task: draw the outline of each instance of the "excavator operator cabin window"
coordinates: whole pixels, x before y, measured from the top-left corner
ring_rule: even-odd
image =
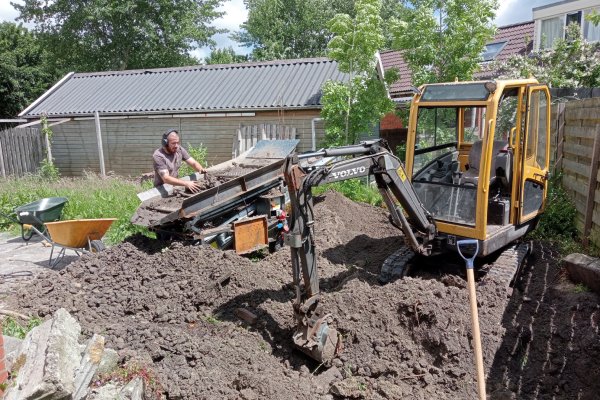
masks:
[[[538,91],[539,97],[539,108],[538,117],[539,121],[538,126],[536,160],[539,168],[545,168],[546,164],[546,140],[547,118],[547,113],[548,101],[546,93],[543,91]]]
[[[442,155],[455,150],[457,141],[457,135],[459,124],[458,118],[459,116],[458,108],[454,107],[421,107],[418,112],[415,143],[415,153],[413,167],[413,172],[417,172],[426,165]]]
[[[474,106],[470,107],[464,107],[460,109],[463,116],[463,137],[462,141],[468,143],[472,143],[476,141],[482,140],[485,132],[486,108],[484,107],[477,107]]]
[[[506,88],[504,91],[499,102],[495,128],[494,140],[508,142],[509,137],[511,130],[517,126],[518,96],[518,88]]]
[[[538,143],[538,133],[541,129],[540,124],[541,119],[544,119],[544,133],[545,131],[545,106],[544,109],[544,113],[542,116],[540,108],[541,96],[543,93],[545,102],[545,94],[541,91],[534,91],[531,96],[530,103],[530,107],[528,121],[529,125],[528,128],[527,137],[526,160],[529,160],[528,165],[533,162],[533,158],[536,154],[536,150]]]

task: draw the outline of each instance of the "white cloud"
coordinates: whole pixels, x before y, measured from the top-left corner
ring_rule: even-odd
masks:
[[[517,23],[529,21],[533,19],[532,9],[541,6],[557,2],[560,0],[535,0],[526,2],[515,0],[502,0],[501,2],[494,21],[497,26],[504,26]]]
[[[19,14],[15,8],[11,5],[11,1],[7,0],[0,0],[0,21],[12,22],[16,22],[15,19]],[[20,1],[15,1],[18,2]]]
[[[251,49],[241,46],[236,42],[229,38],[230,34],[240,29],[240,25],[247,20],[248,13],[242,0],[228,0],[218,9],[225,12],[224,16],[214,21],[214,25],[218,28],[224,28],[229,30],[229,33],[213,35],[213,38],[216,42],[216,48],[223,49],[231,46],[237,54],[249,54]],[[206,57],[208,57],[211,51],[209,47],[207,46],[193,51],[191,55],[202,61]]]
[[[219,19],[219,24],[224,28],[232,30],[238,30],[241,24],[246,21],[248,13],[242,0],[229,0],[218,9],[225,12],[225,16]]]

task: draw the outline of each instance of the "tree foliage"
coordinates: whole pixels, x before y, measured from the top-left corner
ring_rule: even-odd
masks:
[[[495,29],[492,23],[497,5],[497,0],[413,0],[406,3],[399,19],[393,22],[394,47],[403,52],[403,58],[408,64],[412,74],[412,80],[415,85],[426,83],[460,80],[469,80],[478,67],[480,56],[485,44],[493,37]]]
[[[383,115],[394,110],[394,105],[387,95],[386,84],[390,84],[398,78],[395,70],[387,71],[382,82],[377,73],[377,61],[375,54],[385,41],[382,33],[381,4],[381,0],[357,0],[355,6],[355,19],[346,14],[338,14],[330,23],[330,28],[334,35],[328,46],[330,57],[338,62],[339,70],[349,75],[349,82],[329,81],[324,85],[322,101],[323,107],[321,114],[325,120],[327,145],[355,144],[360,135],[371,131]]]
[[[10,22],[1,22],[0,27],[0,82],[0,118],[14,118],[28,105],[45,91],[55,79],[48,64],[47,53],[40,44],[36,36],[20,25]]]
[[[327,51],[327,45],[333,34],[328,26],[329,21],[337,14],[345,14],[355,18],[354,0],[244,0],[248,13],[248,19],[232,37],[242,45],[253,48],[251,58],[257,60],[265,60],[312,57],[325,56]],[[385,22],[393,17],[399,17],[403,9],[401,0],[383,0],[380,14]],[[390,48],[392,41],[392,34],[389,24],[383,24],[382,29],[384,36],[384,42],[379,50]]]
[[[75,70],[80,72],[178,66],[189,64],[197,61],[188,55],[190,50],[209,44],[213,44],[211,36],[220,31],[210,25],[213,20],[223,14],[215,10],[223,0],[119,0],[58,0],[52,1],[24,0],[23,4],[11,3],[20,13],[19,19],[35,24],[35,31],[43,41],[48,51],[56,57],[54,61],[58,67],[64,70]]]
[[[225,64],[242,63],[248,61],[248,56],[244,55],[236,54],[232,46],[222,49],[218,49],[212,50],[209,56],[204,59],[206,64]]]
[[[245,46],[253,48],[252,59],[260,60],[285,59],[324,56],[331,33],[327,29],[327,23],[336,13],[352,9],[352,1],[348,0],[244,0],[248,13],[248,20],[242,24],[240,31],[233,35],[233,38]]]
[[[501,63],[496,63],[494,68],[498,71],[500,78],[525,78],[531,76],[536,77],[539,81],[547,83],[554,87],[568,88],[585,87],[600,87],[600,43],[596,42],[592,43],[588,42],[583,38],[580,26],[576,24],[570,24],[566,31],[566,38],[557,40],[552,49],[541,50],[530,55],[516,55]]]

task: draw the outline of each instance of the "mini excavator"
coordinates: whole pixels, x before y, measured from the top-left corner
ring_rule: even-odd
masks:
[[[383,264],[379,278],[382,283],[404,276],[411,259],[417,256],[429,256],[457,250],[457,241],[468,239],[477,240],[477,258],[504,251],[536,226],[545,207],[549,170],[550,142],[550,95],[548,86],[531,79],[461,82],[422,85],[417,91],[411,103],[405,163],[400,162],[383,140],[366,141],[359,144],[332,148],[310,153],[289,155],[284,162],[284,175],[291,201],[290,229],[283,239],[291,249],[293,274],[296,296],[293,307],[297,325],[293,338],[294,344],[313,359],[328,365],[342,346],[331,315],[321,305],[313,226],[315,222],[311,189],[316,186],[354,178],[373,177],[390,214],[391,222],[404,232],[405,245],[393,253]],[[506,263],[492,266],[490,272],[512,279],[519,266],[514,257],[505,257]],[[309,168],[303,160],[316,157],[332,160]]]

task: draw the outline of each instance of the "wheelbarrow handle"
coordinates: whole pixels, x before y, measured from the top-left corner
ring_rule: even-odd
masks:
[[[11,215],[6,214],[0,211],[0,215],[11,221],[15,223],[20,224],[20,223],[16,218]]]
[[[456,242],[457,250],[459,254],[466,262],[466,268],[469,269],[473,269],[474,267],[474,261],[478,253],[479,247],[479,241],[475,239],[464,239]],[[461,251],[461,246],[473,245],[474,244],[475,246],[475,251],[471,258],[467,258]]]

